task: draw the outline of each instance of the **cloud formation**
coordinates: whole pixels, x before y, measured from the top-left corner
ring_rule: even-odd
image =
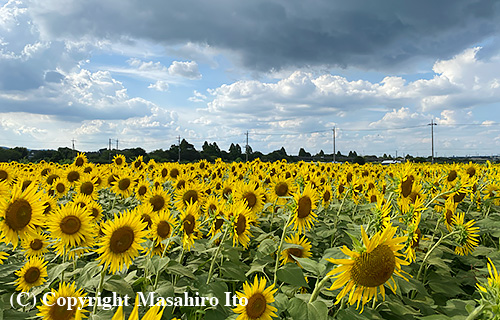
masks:
[[[368,3],[362,0],[340,1],[319,0],[308,2],[294,0],[283,2],[272,2],[261,0],[248,2],[221,0],[210,1],[190,0],[168,3],[158,0],[148,1],[147,5],[138,0],[124,2],[119,0],[101,1],[33,0],[29,3],[34,21],[38,24],[44,37],[50,39],[80,39],[85,37],[118,41],[133,41],[137,39],[146,39],[168,46],[190,43],[233,52],[235,61],[253,70],[269,71],[275,69],[319,65],[350,67],[355,66],[367,69],[385,70],[397,68],[401,69],[419,61],[438,58],[447,59],[479,41],[495,37],[499,30],[500,2],[485,0],[460,0],[404,2],[393,0],[386,0]]]

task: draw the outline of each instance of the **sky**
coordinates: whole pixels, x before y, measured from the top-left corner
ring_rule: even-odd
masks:
[[[425,0],[419,1],[261,0],[245,1],[223,0],[186,0],[180,1],[144,0],[0,0],[0,146],[51,149],[74,146],[78,151],[94,151],[108,147],[109,138],[120,149],[140,147],[148,151],[167,149],[181,138],[193,144],[199,151],[204,141],[215,142],[225,151],[231,143],[246,145],[246,131],[252,150],[267,153],[284,147],[288,154],[296,155],[301,147],[311,153],[333,153],[333,127],[337,151],[346,154],[351,150],[363,155],[403,154],[431,156],[431,121],[435,121],[434,140],[436,156],[497,155],[500,145],[500,2],[493,0]]]

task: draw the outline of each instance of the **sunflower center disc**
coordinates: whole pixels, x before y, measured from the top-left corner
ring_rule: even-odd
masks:
[[[243,195],[243,197],[246,201],[249,208],[253,208],[256,204],[257,203],[257,199],[256,195],[252,192],[245,192]]]
[[[123,178],[125,179],[121,179],[118,183],[118,188],[123,191],[124,190],[128,190],[126,189],[130,186],[131,182],[129,178]]]
[[[164,207],[165,203],[165,199],[160,195],[155,195],[150,199],[150,203],[151,203],[153,207],[153,211],[158,211],[162,209]]]
[[[56,191],[59,193],[63,193],[65,190],[66,189],[64,184],[62,183],[58,183],[56,186]]]
[[[302,256],[302,250],[299,248],[292,248],[288,249],[289,256],[290,255],[292,255],[296,257],[301,258]]]
[[[114,231],[111,237],[110,242],[110,250],[114,253],[120,254],[126,252],[131,246],[134,240],[134,232],[129,226],[124,226]]]
[[[60,320],[68,320],[72,319],[76,311],[75,307],[71,308],[67,305],[67,301],[62,306],[55,304],[50,308],[49,315],[52,317],[49,319]],[[65,301],[68,299],[63,300]]]
[[[194,190],[189,190],[185,192],[183,196],[183,200],[184,204],[195,203],[198,199],[198,193]]]
[[[28,284],[34,283],[38,280],[40,276],[40,272],[39,268],[35,267],[32,267],[28,269],[24,275],[24,279]]]
[[[7,179],[8,177],[8,173],[4,170],[0,170],[0,181],[8,180]]]
[[[455,170],[451,170],[448,175],[447,180],[450,182],[454,181],[457,177],[457,172]]]
[[[93,218],[97,218],[99,214],[99,210],[96,208],[92,208],[92,213],[90,214]]]
[[[115,162],[117,165],[121,165],[122,163],[122,159],[121,158],[117,158],[116,157]]]
[[[88,181],[82,184],[80,188],[81,192],[86,195],[90,195],[92,194],[94,190],[94,186],[92,182],[88,182]]]
[[[244,215],[240,214],[238,217],[237,223],[236,226],[236,232],[238,236],[243,234],[245,232],[246,228],[246,218]]]
[[[170,173],[170,177],[172,178],[176,178],[179,174],[179,170],[175,168],[171,170]]]
[[[376,287],[385,283],[392,275],[394,271],[396,263],[394,254],[388,245],[379,245],[370,253],[365,252],[356,258],[351,270],[351,277],[356,284],[366,287]]]
[[[30,248],[35,251],[36,251],[40,250],[43,246],[43,242],[39,239],[33,239],[30,244]]]
[[[284,182],[279,182],[275,187],[275,191],[276,195],[280,196],[286,196],[288,193],[288,185]]]
[[[162,238],[166,238],[169,236],[170,232],[170,225],[168,222],[164,221],[160,221],[158,225],[157,230],[158,235]]]
[[[80,174],[76,171],[72,171],[68,173],[67,178],[69,182],[73,182],[78,180],[80,178]]]
[[[60,227],[62,231],[66,234],[71,235],[76,233],[80,230],[81,224],[81,222],[79,218],[75,216],[71,215],[72,216],[67,216],[63,218],[60,224]]]
[[[168,175],[168,170],[165,168],[164,167],[161,171],[161,175],[163,179],[164,178]]]
[[[59,178],[59,176],[55,174],[52,174],[48,176],[46,180],[47,184],[52,185],[52,184],[56,178]]]
[[[311,212],[312,204],[311,200],[308,196],[304,196],[300,198],[298,202],[298,217],[301,218],[306,218]]]
[[[215,222],[215,230],[219,230],[221,227],[224,221],[223,219],[219,218],[217,218]]]
[[[406,177],[403,181],[401,185],[402,191],[402,193],[401,193],[405,198],[409,196],[412,190],[413,180],[410,175],[410,177]]]
[[[265,297],[259,292],[252,294],[252,296],[248,299],[248,303],[246,306],[246,312],[248,316],[249,319],[257,319],[261,317],[264,313],[267,305]]]
[[[22,199],[18,199],[11,204],[6,211],[5,218],[6,224],[12,229],[16,231],[23,229],[27,225],[28,225],[31,219],[32,211],[31,206],[28,201]]]
[[[330,191],[326,190],[323,194],[323,199],[326,203],[327,202],[330,200],[331,196],[331,195]]]
[[[469,167],[466,171],[468,175],[469,173],[469,177],[471,177],[475,175],[476,171],[474,167]]]
[[[75,165],[78,166],[83,166],[84,162],[85,161],[81,158],[77,158],[75,162]]]
[[[461,202],[461,201],[465,198],[466,194],[467,193],[459,192],[453,196],[454,202],[457,203]]]
[[[195,224],[195,219],[193,215],[189,214],[190,215],[187,215],[183,221],[183,225],[185,233],[188,235],[192,234],[194,232]]]
[[[138,190],[138,194],[141,196],[145,195],[147,191],[147,187],[143,186],[140,186]]]

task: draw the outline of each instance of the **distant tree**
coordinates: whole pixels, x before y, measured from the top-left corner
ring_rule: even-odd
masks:
[[[355,156],[354,160],[353,162],[358,164],[360,165],[364,165],[365,163],[365,159],[363,157],[359,156]]]
[[[234,161],[238,158],[241,158],[242,153],[241,148],[238,143],[236,145],[232,143],[231,144],[229,148],[229,159],[230,161]]]
[[[308,151],[307,153],[304,148],[300,148],[298,155],[300,157],[311,157],[311,155]]]

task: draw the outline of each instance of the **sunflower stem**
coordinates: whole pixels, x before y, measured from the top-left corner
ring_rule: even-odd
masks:
[[[484,307],[484,306],[485,305],[481,304],[472,311],[466,319],[467,320],[473,320],[475,319],[481,314]]]
[[[459,233],[459,231],[454,231],[446,235],[443,235],[425,255],[423,260],[421,264],[418,272],[416,278],[416,280],[419,280],[420,277],[424,266],[431,253],[436,249],[441,242],[447,238],[448,238],[455,234]]]
[[[224,233],[220,243],[215,254],[212,258],[208,276],[206,283],[208,285],[210,281],[213,274],[214,269],[215,261],[218,256],[220,252],[224,241],[227,235],[229,228],[230,227],[227,227]]]
[[[173,230],[168,239],[164,249],[162,253],[161,258],[163,258],[164,257],[169,246],[172,238],[176,233],[180,227],[180,225],[179,225]],[[159,277],[160,271],[157,271],[154,284],[153,287],[155,291],[157,288]]]
[[[424,208],[428,208],[435,200],[444,195],[445,195],[455,192],[452,190],[448,190],[450,191],[447,191],[440,193],[437,195],[424,206]]]
[[[326,275],[320,282],[317,282],[309,300],[309,304],[310,303],[314,302],[317,298],[320,292],[320,291],[325,284],[330,278],[331,277],[330,275]]]
[[[93,307],[92,315],[96,315],[95,314],[97,310],[97,299],[99,295],[102,291],[106,270],[104,266],[103,267],[100,276],[100,280],[97,290],[96,288],[95,299],[95,303]]]
[[[276,255],[276,259],[274,273],[274,279],[273,286],[275,286],[277,282],[277,272],[279,265],[279,258],[281,253],[281,249],[283,244],[286,233],[287,228],[291,221],[293,214],[289,212],[289,216],[285,225],[284,226],[281,238],[278,249]]]

